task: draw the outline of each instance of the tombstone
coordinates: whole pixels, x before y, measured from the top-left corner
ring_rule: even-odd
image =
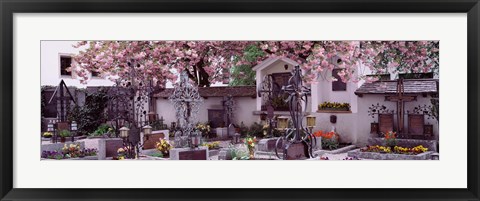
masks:
[[[424,134],[424,123],[425,125],[424,119],[424,115],[422,114],[408,114],[408,132],[410,135],[423,136]]]
[[[160,139],[167,139],[168,141],[168,130],[164,130],[162,131],[155,131],[151,133],[153,134],[143,136],[143,150],[151,149],[155,149],[156,147],[156,143],[160,141]]]
[[[57,125],[57,131],[66,130],[70,130],[70,126],[68,122],[58,122]]]
[[[175,148],[170,150],[170,160],[207,160],[209,159],[209,155],[208,148],[206,147],[199,147],[194,149],[190,148]]]
[[[379,130],[380,133],[386,133],[394,130],[394,118],[393,114],[378,114]]]
[[[226,133],[228,133],[228,137],[231,137],[235,134],[236,130],[235,126],[232,124],[230,124],[228,128],[228,132]]]
[[[104,158],[111,157],[115,157],[119,154],[117,152],[119,148],[123,148],[124,147],[123,140],[120,138],[110,138],[106,139],[100,139],[98,143],[98,154],[99,160],[106,159]]]
[[[225,123],[224,119],[225,111],[222,109],[208,109],[208,121],[209,121],[212,128],[214,128],[225,127]]]
[[[296,142],[292,143],[286,144],[284,156],[284,160],[301,160],[309,158],[309,155],[308,146],[306,143],[302,142]]]

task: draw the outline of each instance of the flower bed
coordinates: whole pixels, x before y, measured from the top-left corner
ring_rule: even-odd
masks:
[[[393,151],[391,147],[382,146],[379,145],[369,146],[351,151],[348,152],[348,156],[353,157],[370,159],[381,160],[425,160],[430,159],[430,157],[434,152],[430,151],[426,148],[421,145],[411,148],[407,148],[398,146],[394,146]]]
[[[97,150],[95,149],[82,149],[80,148],[80,144],[73,144],[73,143],[68,145],[64,143],[64,147],[60,150],[47,151],[47,150],[43,151],[41,157],[45,159],[58,159],[56,160],[64,159],[79,158],[83,158],[87,157],[87,158],[92,160],[96,158],[97,158]]]
[[[421,145],[411,148],[400,147],[398,146],[394,146],[393,151],[391,147],[389,147],[376,145],[374,146],[368,146],[360,149],[360,151],[364,152],[368,152],[387,153],[403,154],[412,155],[417,155],[428,151],[428,148],[426,148]]]

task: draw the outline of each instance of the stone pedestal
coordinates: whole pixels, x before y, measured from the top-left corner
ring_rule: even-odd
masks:
[[[209,159],[209,155],[208,148],[206,147],[199,147],[194,149],[188,148],[172,148],[170,151],[170,160],[207,160]]]
[[[123,147],[123,140],[120,138],[108,138],[106,139],[100,139],[98,142],[98,153],[97,153],[99,160],[103,160],[108,157],[112,157],[117,156],[117,153],[118,149]]]
[[[228,138],[228,128],[226,127],[219,127],[221,128],[216,128],[216,133],[217,137],[223,139]]]
[[[316,150],[322,150],[322,138],[320,137],[315,137],[315,141],[313,143],[313,149]]]

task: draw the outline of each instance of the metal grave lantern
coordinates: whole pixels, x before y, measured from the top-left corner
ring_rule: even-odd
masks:
[[[308,115],[307,117],[306,115],[307,123],[307,128],[311,129],[310,130],[310,132],[313,132],[313,129],[316,125],[316,117],[313,115]]]
[[[72,133],[71,139],[72,137],[72,142],[73,142],[75,138],[73,137],[75,136],[78,129],[78,127],[76,121],[72,121],[70,129]]]
[[[180,76],[180,80],[176,87],[174,93],[168,98],[172,102],[176,112],[176,116],[180,133],[180,135],[175,137],[175,147],[178,148],[188,146],[193,148],[192,137],[194,137],[194,132],[195,128],[194,123],[199,111],[199,107],[203,101],[203,99],[200,95],[197,88],[194,84],[190,82],[187,72],[183,71]]]
[[[281,116],[277,118],[278,124],[277,123],[278,127],[277,128],[282,131],[284,131],[288,126],[288,117],[285,116]]]
[[[127,139],[129,135],[129,131],[130,129],[126,127],[123,127],[119,129],[120,133],[120,137],[124,139]]]
[[[288,85],[283,87],[282,91],[288,94],[286,102],[288,103],[290,116],[292,124],[292,127],[285,129],[285,133],[282,138],[279,138],[276,143],[275,150],[277,157],[287,160],[304,159],[312,157],[313,142],[315,138],[308,129],[304,128],[303,121],[305,112],[302,106],[307,105],[307,98],[311,92],[309,88],[303,86],[303,82],[300,67],[296,65],[292,71],[292,75],[288,81]],[[279,118],[279,127],[281,128],[286,127],[283,119]],[[279,145],[282,145],[283,153],[281,158],[278,154]]]
[[[151,136],[152,132],[152,127],[149,125],[147,125],[142,128],[143,130],[144,137],[148,140],[150,134]]]
[[[148,135],[152,134],[152,127],[149,125],[147,125],[143,127],[143,131],[144,135]]]

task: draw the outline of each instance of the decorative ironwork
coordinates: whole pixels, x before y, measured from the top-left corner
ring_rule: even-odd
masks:
[[[421,114],[426,115],[428,119],[435,119],[434,113],[433,112],[434,110],[432,105],[428,105],[424,104],[426,105],[420,105],[413,108],[412,114]],[[407,111],[408,114],[410,114],[410,111]]]
[[[76,105],[76,102],[69,90],[63,79],[62,79],[52,95],[48,102],[49,105],[53,102],[51,101],[56,101],[57,105],[58,108],[59,106],[60,111],[57,115],[60,122],[66,122],[67,120],[67,113],[69,109],[71,101],[72,102]],[[68,97],[66,95],[67,93]]]
[[[224,120],[226,124],[227,127],[229,127],[232,122],[233,117],[234,113],[235,102],[232,96],[230,95],[224,97],[222,103],[224,110]],[[230,129],[227,129],[227,135],[230,136]]]
[[[176,112],[177,124],[180,130],[175,131],[175,148],[184,147],[186,146],[193,147],[192,139],[196,137],[200,133],[195,131],[195,127],[194,123],[199,111],[199,107],[203,101],[203,98],[199,95],[198,88],[191,83],[189,79],[186,71],[183,71],[180,76],[180,81],[177,85],[173,94],[168,98],[172,102]]]
[[[124,144],[128,149],[128,155],[131,159],[134,154],[136,158],[142,146],[140,143],[140,132],[142,131],[142,127],[148,124],[148,117],[147,112],[152,95],[157,92],[163,89],[163,86],[155,82],[140,70],[140,61],[132,59],[127,63],[129,70],[129,77],[121,77],[115,80],[115,85],[106,93],[109,97],[108,114],[109,120],[113,120],[115,123],[115,131],[117,138],[121,127],[125,126],[129,127],[129,133],[128,137],[124,138]]]
[[[383,114],[393,114],[394,112],[394,110],[387,109],[387,107],[378,103],[376,105],[372,104],[373,105],[369,107],[368,114],[370,116],[373,118],[376,116],[374,115]]]
[[[286,129],[285,135],[277,140],[275,148],[276,155],[280,158],[278,154],[278,148],[281,142],[283,142],[283,159],[288,159],[287,151],[289,147],[294,147],[295,151],[301,151],[305,150],[305,156],[311,158],[312,156],[313,142],[316,142],[315,137],[308,129],[303,126],[303,119],[305,116],[305,112],[303,106],[308,104],[307,96],[312,92],[308,87],[303,86],[303,82],[301,74],[300,66],[295,66],[291,77],[288,82],[288,85],[283,87],[282,91],[288,94],[288,97],[286,101],[289,105],[289,111],[291,119],[292,127]]]
[[[264,76],[262,83],[259,87],[257,91],[258,97],[263,98],[261,99],[262,105],[262,106],[264,105],[271,104],[273,97],[274,92],[273,89],[273,81],[271,76],[269,75],[265,75],[267,76]]]
[[[58,110],[57,115],[59,122],[57,122],[55,126],[59,126],[59,123],[69,124],[67,122],[68,111],[70,110],[71,103],[72,104],[77,105],[77,104],[73,96],[69,90],[63,79],[62,79],[59,84],[56,88],[48,102],[47,105],[52,104],[53,100],[54,101],[56,102],[57,112]],[[57,137],[58,132],[53,132],[53,143],[57,143]],[[72,143],[74,140],[74,134],[73,133],[71,137]]]

